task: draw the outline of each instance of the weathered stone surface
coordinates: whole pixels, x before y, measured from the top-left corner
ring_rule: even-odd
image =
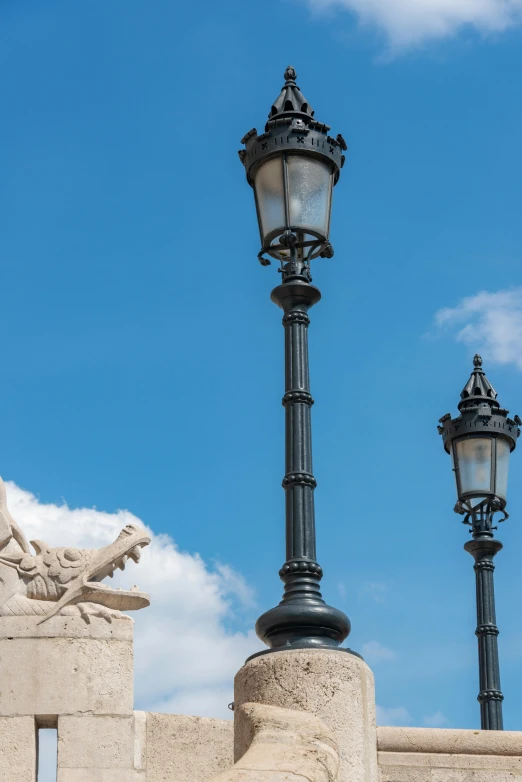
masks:
[[[522,775],[522,757],[491,755],[478,755],[431,753],[406,753],[378,752],[378,761],[381,766],[406,766],[436,768],[473,769],[484,770],[491,769],[516,771]]]
[[[57,776],[57,782],[146,782],[146,772],[132,771],[125,769],[59,769]]]
[[[507,755],[522,756],[522,732],[508,731],[482,731],[478,730],[418,728],[386,727],[377,727],[377,740],[378,750],[392,752],[450,753],[489,755]]]
[[[379,782],[432,782],[431,771],[430,769],[424,769],[413,767],[379,767],[379,774],[378,778]]]
[[[378,758],[382,782],[504,782],[522,780],[522,734],[517,732],[406,728],[378,728]]]
[[[72,638],[77,639],[84,638],[133,641],[133,621],[130,617],[110,622],[102,618],[92,617],[88,623],[80,617],[54,616],[40,624],[42,617],[34,616],[15,616],[13,617],[0,617],[0,640],[19,638]]]
[[[259,704],[248,703],[238,707],[236,715],[242,724],[243,738],[249,745],[247,750],[233,767],[216,777],[212,782],[336,782],[339,765],[339,752],[331,731],[323,721],[305,712],[285,709]]]
[[[140,711],[134,711],[134,747],[133,751],[134,759],[134,768],[137,770],[146,770],[146,724],[147,716],[146,712]]]
[[[58,721],[58,767],[80,769],[134,769],[134,717],[102,716],[84,716],[76,717],[72,716],[61,716]]]
[[[432,770],[429,782],[516,782],[520,780],[520,776],[508,772],[474,771],[463,771],[447,769],[441,769],[437,770]],[[397,778],[397,782],[402,782],[401,778]],[[395,776],[392,781],[395,782]]]
[[[380,782],[520,782],[522,775],[516,772],[487,770],[467,770],[451,768],[425,769],[427,768],[395,766],[397,767],[385,767],[381,768]]]
[[[145,729],[146,713],[136,711],[132,717],[106,716],[68,716],[60,717],[58,723],[58,782],[146,782],[145,760]]]
[[[147,782],[205,782],[233,765],[233,723],[230,721],[179,715],[147,713],[146,745],[146,758]]]
[[[84,635],[84,619],[57,617],[37,626],[38,617],[0,618],[0,681],[4,683],[0,690],[0,716],[45,715],[59,715],[89,712],[97,714],[133,714],[133,669],[132,622],[114,620],[111,624],[102,619],[93,618],[89,627],[93,637]],[[21,630],[21,637],[17,637],[16,630]]]
[[[251,702],[308,712],[322,719],[331,731],[340,751],[339,782],[374,782],[377,778],[377,765],[374,686],[372,672],[363,660],[355,655],[341,651],[295,650],[277,652],[257,657],[249,661],[240,669],[235,679],[235,703],[237,711],[235,722],[235,757],[238,761],[248,748],[248,734],[245,730],[239,707],[246,703]]]
[[[0,717],[0,782],[34,782],[36,777],[37,757],[37,742],[34,718],[28,717]]]

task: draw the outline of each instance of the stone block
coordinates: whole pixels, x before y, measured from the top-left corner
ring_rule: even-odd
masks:
[[[37,715],[43,725],[49,716],[90,712],[96,714],[133,714],[133,624],[131,620],[115,620],[110,623],[94,616],[89,624],[79,617],[55,617],[39,625],[39,617],[0,617],[0,682],[4,683],[0,690],[0,716]]]
[[[465,730],[379,727],[377,731],[378,757],[382,782],[416,782],[417,774],[428,774],[427,782],[522,782],[522,733],[509,731],[483,731]]]
[[[37,739],[34,719],[30,717],[0,717],[0,782],[35,782],[37,769]]]
[[[432,782],[431,771],[430,769],[423,769],[412,767],[398,767],[386,766],[379,769],[380,774],[378,778],[380,782]]]
[[[233,721],[178,715],[148,713],[146,733],[146,764],[147,782],[206,782],[233,765]]]
[[[61,716],[58,722],[58,768],[87,769],[134,769],[134,717],[104,716],[87,716]]]
[[[331,731],[340,751],[339,782],[372,782],[377,779],[377,764],[374,685],[372,672],[361,658],[345,651],[301,650],[275,652],[259,656],[247,662],[236,675],[234,701],[237,709],[243,704],[250,702],[309,712],[323,720]],[[235,757],[238,761],[249,747],[239,710],[235,723]]]
[[[522,757],[518,757],[506,755],[450,754],[444,753],[396,752],[378,752],[378,761],[381,766],[417,767],[438,768],[490,770],[516,771],[522,775]]]
[[[145,712],[136,712],[132,717],[92,715],[60,717],[58,723],[58,782],[145,782]]]
[[[413,753],[417,752],[426,753],[470,754],[487,755],[503,755],[522,756],[522,732],[514,731],[489,731],[462,729],[418,728],[390,727],[377,727],[377,744],[380,751]]]

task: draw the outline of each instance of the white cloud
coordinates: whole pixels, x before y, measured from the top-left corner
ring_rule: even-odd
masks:
[[[411,725],[412,721],[410,714],[404,707],[388,708],[377,705],[376,710],[376,720],[378,725],[385,726],[400,726]]]
[[[414,47],[426,41],[440,39],[452,36],[465,28],[472,28],[482,34],[497,33],[522,22],[522,0],[305,0],[310,8],[318,13],[331,9],[343,9],[356,15],[361,25],[375,28],[384,34],[392,51]]]
[[[435,322],[438,327],[449,329],[453,331],[457,340],[471,346],[473,350],[481,353],[483,357],[501,364],[513,364],[522,370],[522,287],[492,292],[482,291],[473,296],[462,299],[456,306],[440,309],[435,316]]]
[[[359,597],[369,597],[374,601],[378,603],[384,603],[386,594],[390,590],[387,584],[381,582],[369,581],[365,581],[358,590]]]
[[[148,527],[152,537],[152,544],[143,550],[139,565],[127,564],[124,574],[117,571],[114,577],[114,586],[130,587],[135,582],[151,596],[151,607],[132,613],[135,623],[135,695],[137,708],[230,718],[231,714],[227,707],[233,699],[233,677],[249,655],[262,647],[254,633],[232,632],[226,627],[240,608],[252,605],[252,592],[242,577],[226,565],[209,566],[196,554],[181,552],[168,535],[155,535]],[[8,507],[29,539],[43,539],[52,546],[69,545],[87,548],[100,547],[114,540],[127,523],[143,523],[127,510],[110,513],[88,508],[72,509],[66,505],[42,504],[34,495],[11,482],[6,482]]]
[[[386,647],[377,641],[370,641],[370,642],[363,644],[362,651],[363,656],[367,662],[373,663],[383,661],[389,661],[396,658],[396,654],[393,650]]]
[[[448,724],[448,720],[444,714],[440,710],[431,715],[425,716],[423,720],[423,724],[428,727],[441,727]]]

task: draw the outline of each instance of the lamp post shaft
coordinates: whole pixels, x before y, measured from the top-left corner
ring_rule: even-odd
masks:
[[[256,630],[260,638],[274,651],[283,648],[321,648],[336,649],[349,633],[350,622],[344,613],[327,605],[322,598],[319,586],[323,571],[316,560],[316,546],[314,500],[315,479],[312,472],[311,409],[313,401],[310,391],[308,349],[309,309],[320,300],[320,291],[311,284],[308,267],[292,253],[292,259],[283,265],[281,284],[272,291],[271,298],[284,312],[282,320],[285,332],[285,391],[282,402],[285,408],[285,474],[283,480],[286,504],[286,560],[279,573],[284,585],[284,594],[281,603],[261,616],[256,623]]]
[[[496,621],[494,586],[494,556],[502,549],[502,544],[494,538],[491,532],[478,531],[474,533],[473,539],[465,543],[465,548],[475,559],[477,619],[476,635],[478,640],[479,675],[480,691],[478,697],[481,714],[481,729],[486,730],[503,730],[503,722],[502,707],[503,695],[501,691],[498,646],[498,638],[499,632]]]
[[[296,293],[284,283],[273,291],[272,297],[275,302],[282,305],[285,312],[282,321],[285,332],[285,393],[282,401],[285,408],[285,475],[283,481],[286,505],[286,563],[316,563],[316,547],[314,493],[316,482],[312,472],[311,408],[313,401],[310,391],[308,345],[308,327],[310,322],[307,311],[320,297],[319,291],[313,286],[308,286],[305,297],[299,286]],[[295,591],[295,580],[285,583],[285,591]],[[320,572],[313,580],[306,588],[310,589],[318,583]],[[298,581],[309,580],[309,576],[297,577]]]
[[[306,311],[309,307],[302,305],[294,305],[290,300],[290,308],[285,314],[282,321],[285,331],[285,394],[283,398],[283,404],[285,408],[285,457],[286,472],[285,476],[287,529],[286,534],[286,559],[303,558],[310,560],[316,560],[314,496],[315,480],[312,473],[311,410],[313,400],[310,391],[308,351],[308,334],[309,318]],[[299,484],[292,481],[293,474],[301,474],[308,478],[308,482]]]

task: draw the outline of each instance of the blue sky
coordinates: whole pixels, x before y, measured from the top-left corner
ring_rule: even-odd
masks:
[[[255,618],[280,598],[279,568],[284,556],[283,437],[283,336],[279,313],[268,298],[278,274],[257,264],[258,236],[252,195],[237,156],[241,136],[253,126],[261,129],[289,62],[297,69],[299,85],[320,119],[345,136],[350,149],[334,198],[331,235],[336,257],[315,263],[314,278],[324,297],[312,313],[310,336],[318,544],[325,598],[347,612],[354,628],[348,644],[365,656],[375,672],[380,722],[475,728],[479,723],[472,559],[462,550],[468,534],[455,513],[451,468],[436,431],[437,418],[455,407],[478,349],[502,404],[522,415],[521,133],[522,5],[518,0],[487,0],[473,8],[463,0],[308,0],[267,0],[261,5],[241,2],[185,4],[133,0],[83,3],[4,0],[0,6],[0,58],[3,72],[0,165],[3,368],[1,469],[21,521],[59,544],[112,535],[126,509],[155,530],[157,553],[139,566],[157,604],[137,618],[138,705],[225,717],[233,672],[258,645],[252,633]],[[520,554],[522,550],[522,456],[512,457],[509,499],[510,520],[498,532],[506,547],[497,560],[497,603],[506,729],[521,729],[522,657]],[[176,677],[167,658],[154,658],[162,636],[176,661]]]

